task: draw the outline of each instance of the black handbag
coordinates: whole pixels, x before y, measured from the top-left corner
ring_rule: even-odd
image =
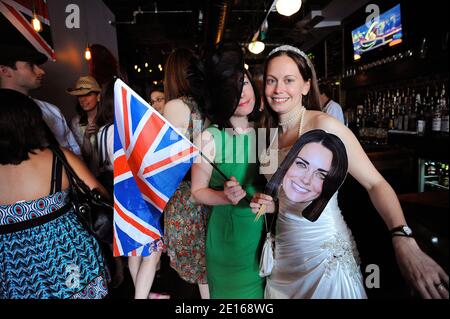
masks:
[[[107,144],[107,140],[108,130],[112,127],[112,123],[105,126],[100,135],[98,152],[99,156],[99,174],[97,177],[98,181],[105,187],[110,194],[113,194],[113,182],[114,178],[113,175],[113,171],[108,169],[111,164],[109,160],[107,151],[108,149]]]
[[[113,225],[113,207],[111,203],[103,197],[97,189],[91,190],[78,176],[67,161],[66,157],[59,147],[52,147],[53,151],[63,165],[67,174],[71,191],[72,202],[77,215],[88,231],[95,235],[100,240],[107,243],[112,243]],[[102,230],[97,225],[102,223]]]

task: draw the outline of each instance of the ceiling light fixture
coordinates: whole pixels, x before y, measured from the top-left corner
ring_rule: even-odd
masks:
[[[278,13],[285,16],[290,16],[294,14],[300,10],[302,4],[302,0],[278,0],[276,4],[276,8]]]
[[[43,31],[42,30],[42,25],[40,21],[37,16],[36,12],[34,10],[33,13],[33,17],[31,22],[32,22],[33,29],[37,32]]]
[[[265,47],[265,45],[263,42],[256,40],[257,41],[252,41],[248,46],[249,51],[254,54],[258,54],[264,51]]]
[[[248,45],[248,48],[250,52],[254,54],[258,54],[264,51],[265,47],[265,43],[261,42],[265,40],[268,29],[268,22],[267,20],[270,13],[275,7],[276,3],[277,0],[274,0],[263,21],[261,25],[257,31],[254,35],[251,41]]]
[[[90,61],[92,57],[91,51],[89,45],[90,44],[87,44],[84,55],[86,61]]]

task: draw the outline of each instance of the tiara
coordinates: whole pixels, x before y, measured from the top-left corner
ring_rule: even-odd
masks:
[[[278,52],[292,52],[298,55],[299,55],[305,59],[308,65],[311,69],[311,70],[314,69],[311,61],[305,53],[299,49],[293,46],[289,45],[282,45],[272,50],[268,55],[268,57],[269,57]]]

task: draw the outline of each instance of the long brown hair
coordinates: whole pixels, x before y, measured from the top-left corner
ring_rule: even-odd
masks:
[[[116,58],[111,52],[111,51],[104,46],[100,44],[94,44],[90,46],[92,57],[89,63],[90,73],[97,81],[101,86],[110,81],[119,74],[118,70],[119,66]]]
[[[114,123],[114,89],[115,79],[113,79],[103,85],[100,95],[101,96],[100,103],[98,104],[96,120],[97,127],[101,127],[108,124]]]
[[[314,67],[309,65],[305,58],[292,51],[279,51],[269,56],[265,63],[263,81],[263,86],[265,87],[268,66],[271,60],[280,56],[285,55],[291,58],[297,65],[300,73],[304,80],[305,81],[310,81],[310,89],[307,95],[302,97],[302,103],[307,110],[321,110],[320,105],[318,83],[316,73]],[[264,93],[264,126],[267,130],[266,137],[266,147],[269,147],[270,139],[270,128],[277,128],[279,120],[278,115],[275,111],[273,111],[269,105],[267,98]]]
[[[177,98],[189,96],[191,91],[190,86],[188,79],[188,69],[191,64],[195,59],[192,51],[186,48],[178,48],[168,56],[165,66],[164,86],[164,90],[165,98],[166,102]]]
[[[264,192],[272,197],[277,202],[280,187],[287,172],[297,157],[302,148],[307,144],[312,143],[317,143],[322,145],[333,153],[333,156],[330,170],[324,180],[321,194],[308,205],[302,212],[303,217],[311,221],[316,221],[332,197],[340,187],[344,181],[347,174],[348,166],[348,160],[345,146],[339,137],[335,135],[319,129],[315,129],[304,133],[292,147],[276,172],[269,181]]]

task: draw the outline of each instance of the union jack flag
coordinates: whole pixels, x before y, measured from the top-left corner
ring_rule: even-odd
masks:
[[[114,256],[149,256],[149,245],[163,236],[162,213],[168,201],[175,191],[192,164],[194,159],[198,154],[197,148],[173,127],[152,107],[124,83],[119,78],[115,83],[114,168]]]
[[[9,28],[9,26],[3,22],[3,17],[0,21],[0,25],[2,29],[5,28],[2,32],[2,36],[6,36],[10,40],[21,42],[19,39],[14,39],[18,36],[20,38],[20,34],[24,37],[25,41],[31,43],[35,49],[46,55],[49,58],[54,61],[56,60],[56,56],[52,47],[52,43],[48,10],[47,1],[45,0],[0,0],[0,13],[18,30],[15,32]],[[37,33],[33,28],[30,22],[34,15],[42,24],[43,29],[41,33]]]

